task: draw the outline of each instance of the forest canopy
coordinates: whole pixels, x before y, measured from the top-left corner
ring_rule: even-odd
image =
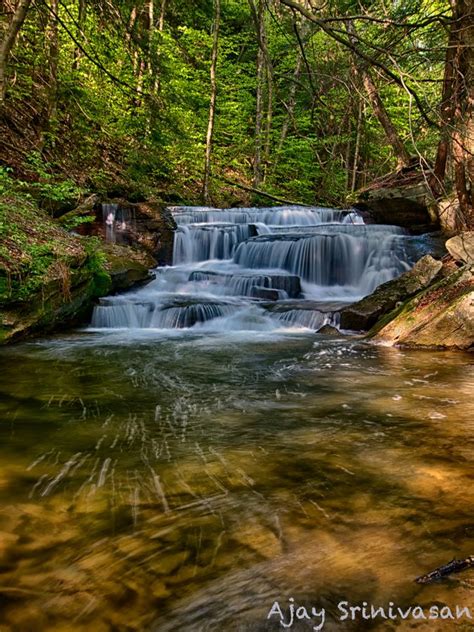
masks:
[[[473,10],[468,0],[362,0],[124,0],[3,0],[0,57],[0,145],[3,180],[16,177],[67,199],[89,190],[111,194],[119,189],[138,195],[155,195],[167,200],[215,203],[234,202],[239,191],[249,189],[300,202],[342,205],[358,190],[391,171],[418,167],[437,200],[455,191],[465,223],[472,226],[473,166]]]

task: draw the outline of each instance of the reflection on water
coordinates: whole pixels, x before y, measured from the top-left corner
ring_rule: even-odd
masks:
[[[473,368],[467,355],[399,351],[310,335],[250,333],[200,336],[188,333],[163,336],[135,333],[134,339],[121,339],[124,333],[72,336],[2,349],[3,376],[0,385],[0,631],[64,630],[245,631],[279,630],[278,620],[265,621],[275,599],[288,606],[288,599],[328,610],[324,630],[472,629],[470,622],[386,621],[343,623],[337,620],[337,602],[408,605],[459,605],[473,608],[473,570],[435,585],[419,586],[412,579],[453,558],[474,554],[474,493],[472,459],[474,443]],[[312,630],[311,622],[301,620],[292,630]]]

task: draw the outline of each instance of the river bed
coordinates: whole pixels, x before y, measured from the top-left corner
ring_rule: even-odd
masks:
[[[163,332],[142,329],[78,333],[21,344],[0,351],[3,372],[0,387],[0,626],[1,632],[43,630],[265,631],[282,629],[277,616],[266,619],[275,600],[288,612],[289,601],[326,610],[325,630],[473,629],[469,620],[339,620],[338,603],[407,606],[411,604],[470,607],[474,617],[473,570],[425,587],[414,583],[414,578],[454,558],[474,554],[473,485],[474,410],[472,357],[462,353],[415,352],[370,345],[353,338],[325,336],[305,330],[201,332],[182,330]],[[311,630],[321,619],[295,621],[292,630]]]

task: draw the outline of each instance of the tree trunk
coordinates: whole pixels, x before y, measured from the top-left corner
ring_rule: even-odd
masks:
[[[440,110],[441,128],[441,137],[438,145],[431,187],[433,193],[436,198],[440,197],[443,193],[448,157],[451,151],[451,138],[455,111],[454,94],[455,62],[459,47],[457,28],[453,25],[451,26],[446,54],[442,97]]]
[[[150,77],[156,76],[156,57],[154,49],[153,51],[154,37],[155,26],[154,7],[154,0],[149,0],[148,5],[148,69]]]
[[[474,228],[474,10],[471,0],[452,0],[453,16],[455,21],[452,28],[457,30],[458,46],[454,61],[454,101],[455,105],[454,120],[454,128],[452,136],[452,150],[453,156],[456,193],[459,201],[460,209],[466,224],[470,228]]]
[[[352,172],[351,185],[350,189],[353,193],[356,189],[360,152],[360,146],[362,126],[363,114],[363,105],[360,99],[358,105],[357,119],[356,136],[356,140],[354,152]]]
[[[376,116],[384,131],[388,142],[392,147],[397,160],[397,167],[400,168],[409,164],[410,157],[404,145],[401,140],[397,131],[388,114],[367,66],[355,55],[353,55],[354,65],[355,71],[360,77],[369,101]],[[353,24],[350,20],[346,20],[346,29],[350,39],[354,44],[355,40],[355,29]]]
[[[362,81],[373,110],[383,129],[389,143],[392,147],[397,160],[397,167],[400,168],[408,165],[410,161],[410,157],[399,136],[397,131],[392,122],[387,112],[369,71],[365,68],[361,70]]]
[[[268,171],[270,162],[272,125],[273,121],[273,68],[268,48],[267,35],[267,31],[265,21],[265,12],[261,15],[260,34],[260,44],[264,56],[265,66],[266,92],[266,115],[265,122],[263,172],[263,180],[264,182]],[[266,0],[268,9],[271,10],[271,0]]]
[[[156,70],[153,85],[153,90],[154,94],[159,94],[161,90],[161,78],[160,76],[161,70],[160,66],[161,48],[163,44],[163,40],[161,36],[164,30],[165,19],[167,3],[167,0],[162,0],[161,3],[159,19],[158,24],[158,30],[160,35],[158,51],[157,49],[156,54]]]
[[[59,9],[59,4],[58,0],[51,0],[51,11],[49,29],[49,69],[48,92],[48,125],[55,119],[57,111],[58,74],[59,52],[59,39],[57,17]]]
[[[210,76],[211,91],[210,100],[208,125],[206,139],[205,166],[204,170],[203,191],[203,199],[206,204],[210,204],[209,184],[211,172],[211,163],[212,147],[216,108],[217,88],[216,72],[217,68],[220,19],[220,0],[214,0],[214,14],[213,37],[213,42],[211,59]]]
[[[290,122],[293,117],[294,110],[296,105],[296,92],[297,82],[300,76],[303,62],[303,57],[300,51],[298,56],[293,74],[293,80],[289,91],[288,100],[285,106],[287,114],[282,126],[278,147],[278,153],[280,153],[284,144],[288,133]]]
[[[24,22],[30,5],[32,0],[19,0],[18,4],[14,13],[11,21],[7,28],[4,38],[0,45],[0,107],[3,106],[6,93],[6,74],[8,59],[14,45],[19,32]]]
[[[83,26],[85,21],[86,13],[86,7],[85,0],[79,0],[78,9],[78,24],[79,36],[83,30]],[[80,60],[83,57],[82,52],[77,45],[74,51],[73,65],[73,69],[76,70],[78,69]]]
[[[264,82],[264,65],[263,52],[259,48],[257,55],[257,59],[256,78],[257,82],[256,91],[256,104],[255,127],[255,140],[254,163],[254,186],[258,187],[262,181],[263,177],[262,168],[262,138],[263,118],[264,98],[263,94]]]
[[[167,0],[162,0],[161,5],[159,21],[159,32],[162,33],[164,29],[165,15],[166,14]]]
[[[264,102],[264,96],[266,69],[266,62],[264,50],[264,46],[262,42],[262,29],[264,14],[264,0],[259,0],[257,8],[253,0],[249,0],[249,3],[253,18],[257,35],[258,45],[256,64],[256,100],[255,123],[255,138],[254,161],[253,169],[254,173],[253,183],[255,188],[259,186],[263,180],[262,157],[262,151],[264,142],[263,138]]]

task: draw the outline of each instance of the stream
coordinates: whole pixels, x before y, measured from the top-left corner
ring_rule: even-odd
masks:
[[[0,632],[64,631],[247,632],[326,630],[472,630],[474,625],[473,569],[433,585],[417,585],[413,579],[453,559],[474,555],[474,421],[472,356],[462,353],[403,350],[367,344],[358,337],[320,327],[338,327],[340,309],[410,268],[419,254],[420,243],[395,227],[365,226],[356,212],[314,208],[228,209],[174,207],[177,224],[173,266],[157,269],[154,282],[126,294],[100,299],[88,328],[1,349],[0,414]],[[361,610],[341,621],[340,603],[406,609],[418,605],[425,616],[363,617]],[[320,613],[290,620],[290,604]],[[270,610],[279,602],[287,627]],[[456,607],[470,609],[471,617],[456,617]],[[430,607],[444,616],[429,620]],[[107,228],[114,240],[112,220]]]

